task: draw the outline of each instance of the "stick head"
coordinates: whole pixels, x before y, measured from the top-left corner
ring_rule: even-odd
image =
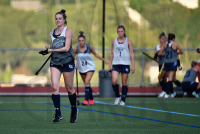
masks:
[[[39,74],[39,71],[38,71],[34,74],[37,75]]]

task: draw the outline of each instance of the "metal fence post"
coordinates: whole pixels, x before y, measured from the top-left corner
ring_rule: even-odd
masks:
[[[144,87],[144,70],[145,66],[144,59],[144,54],[142,54],[142,78],[141,87]]]

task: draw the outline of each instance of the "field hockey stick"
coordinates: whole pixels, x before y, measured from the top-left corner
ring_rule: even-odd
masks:
[[[46,60],[43,64],[38,70],[35,74],[36,75],[38,75],[41,70],[45,65],[51,57],[52,53]]]
[[[141,52],[150,59],[158,63],[158,61],[153,58],[146,53],[145,52]]]
[[[79,99],[79,95],[78,82],[78,72],[76,68],[76,81],[77,93],[77,105],[80,105]]]
[[[160,68],[160,73],[158,74],[161,74],[164,66],[164,64],[163,62],[161,69]]]
[[[113,72],[111,71],[113,70],[110,70],[104,74],[104,77],[108,77],[109,73]]]

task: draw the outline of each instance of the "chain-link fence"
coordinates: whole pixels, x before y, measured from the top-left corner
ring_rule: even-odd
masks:
[[[37,84],[50,84],[51,80],[50,74],[49,61],[41,71],[39,75],[37,76],[34,75],[35,73],[41,66],[47,58],[49,56],[43,56],[38,54],[38,51],[43,49],[27,49],[17,48],[19,49],[11,48],[1,48],[0,51],[1,51],[0,56],[1,60],[0,67],[0,84],[26,84],[30,85]],[[158,79],[157,81],[158,73],[158,67],[157,63],[141,53],[145,52],[153,57],[154,53],[154,48],[147,49],[134,49],[135,61],[135,70],[136,70],[134,74],[129,73],[128,82],[129,86],[154,86],[158,84]],[[191,61],[198,61],[198,55],[195,51],[195,49],[190,48],[184,50],[184,54],[180,56],[181,64],[183,71],[177,71],[177,79],[181,81],[183,79],[185,72],[190,66]],[[91,81],[91,85],[98,86],[99,80],[98,71],[102,69],[102,61],[93,56],[96,66],[96,70],[93,76]],[[108,62],[110,58],[110,49],[105,49],[105,58]],[[79,85],[82,86],[84,85],[81,79],[80,74],[78,78],[79,80]],[[102,50],[96,48],[96,53],[102,54]],[[64,81],[62,77],[60,83],[64,87]],[[108,65],[105,65],[105,69],[108,69]],[[121,75],[119,78],[119,84],[121,81]],[[75,86],[75,80],[74,83]]]

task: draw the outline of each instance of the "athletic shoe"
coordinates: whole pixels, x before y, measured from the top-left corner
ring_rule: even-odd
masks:
[[[120,103],[120,99],[122,98],[118,97],[116,99],[115,97],[114,105],[118,105]]]
[[[54,115],[53,122],[58,122],[64,118],[60,115]]]
[[[194,97],[199,98],[199,95],[194,91],[193,90],[192,94]]]
[[[174,93],[171,93],[170,97],[173,98],[176,96],[176,92],[172,92]]]
[[[120,106],[125,106],[125,102],[123,101],[121,101],[120,104]]]
[[[166,93],[164,96],[164,98],[170,98],[170,95]]]
[[[95,100],[94,102],[94,100],[90,100],[90,105],[94,105]]]
[[[163,91],[159,94],[158,98],[163,98],[166,93],[167,92]]]
[[[78,117],[78,109],[76,108],[75,110],[71,110],[71,112],[70,123],[75,123]]]
[[[184,92],[183,95],[183,97],[187,97],[187,92]]]
[[[88,100],[84,100],[82,104],[83,105],[89,105],[89,104]]]

